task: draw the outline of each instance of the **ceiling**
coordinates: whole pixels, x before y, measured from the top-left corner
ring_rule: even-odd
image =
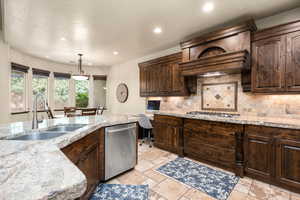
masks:
[[[99,66],[109,66],[120,63],[177,45],[181,41],[193,34],[234,20],[252,17],[256,19],[274,14],[286,10],[300,6],[300,0],[278,0],[270,2],[270,0],[147,0],[4,0],[4,31],[5,39],[12,47],[32,55],[60,62],[67,63],[71,61],[77,61],[77,53],[84,53],[84,62]],[[210,14],[203,12],[202,7],[206,1],[214,2],[215,8]],[[157,35],[152,32],[155,27],[161,27],[162,33]],[[119,55],[114,55],[113,51],[118,51]]]

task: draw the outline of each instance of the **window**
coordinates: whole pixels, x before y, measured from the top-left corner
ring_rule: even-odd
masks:
[[[106,103],[106,76],[98,76],[94,75],[94,105],[98,106],[105,107]]]
[[[89,81],[87,80],[76,80],[75,82],[75,86],[76,98],[75,96],[76,103],[76,107],[88,107],[89,99]]]
[[[61,109],[65,107],[68,107],[69,103],[69,79],[61,78],[55,78],[55,85],[54,98],[55,108],[57,109]]]
[[[35,97],[35,95],[39,94],[43,94],[42,95],[46,101],[48,98],[48,76],[41,75],[35,74],[33,74],[32,84],[33,96],[33,100]],[[38,103],[37,109],[40,110],[44,110],[45,108],[45,104],[43,100],[42,102],[42,98],[39,98]]]
[[[22,112],[26,111],[26,72],[19,71],[15,70],[12,70],[11,75],[11,100],[10,104],[11,108],[11,112]]]

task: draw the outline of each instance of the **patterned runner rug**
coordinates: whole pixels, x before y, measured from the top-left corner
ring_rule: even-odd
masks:
[[[94,193],[90,199],[91,200],[148,200],[148,190],[149,190],[147,185],[133,185],[113,184],[99,184],[95,190]]]
[[[155,170],[174,179],[192,187],[213,197],[219,200],[226,200],[235,186],[239,180],[237,176],[221,171],[213,169],[208,167],[186,159],[182,158],[176,158],[175,160],[171,161]]]

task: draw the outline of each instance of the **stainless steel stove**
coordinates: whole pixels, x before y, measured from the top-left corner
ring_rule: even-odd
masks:
[[[190,111],[192,112],[188,112],[185,114],[194,115],[208,115],[213,116],[224,117],[229,118],[236,117],[240,116],[240,114],[226,113],[209,112],[198,111]]]

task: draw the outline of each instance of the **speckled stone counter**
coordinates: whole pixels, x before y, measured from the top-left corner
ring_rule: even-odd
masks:
[[[178,117],[192,119],[196,119],[212,121],[223,122],[238,124],[251,125],[256,125],[272,127],[279,128],[296,129],[300,130],[300,120],[296,119],[282,118],[278,117],[278,118],[263,117],[249,116],[243,116],[225,117],[221,117],[209,115],[192,115],[184,113],[177,112],[161,111],[157,111],[152,114],[156,114],[165,115]]]
[[[42,200],[46,199],[65,200],[74,199],[80,197],[84,192],[86,188],[86,179],[82,172],[60,151],[60,149],[82,138],[97,129],[108,126],[136,122],[139,118],[129,115],[106,115],[102,116],[81,117],[67,118],[63,118],[50,120],[46,120],[38,127],[42,130],[55,125],[64,124],[88,124],[85,127],[53,139],[40,141],[24,141],[6,140],[13,137],[26,134],[31,131],[31,122],[20,122],[0,126],[0,200]]]

